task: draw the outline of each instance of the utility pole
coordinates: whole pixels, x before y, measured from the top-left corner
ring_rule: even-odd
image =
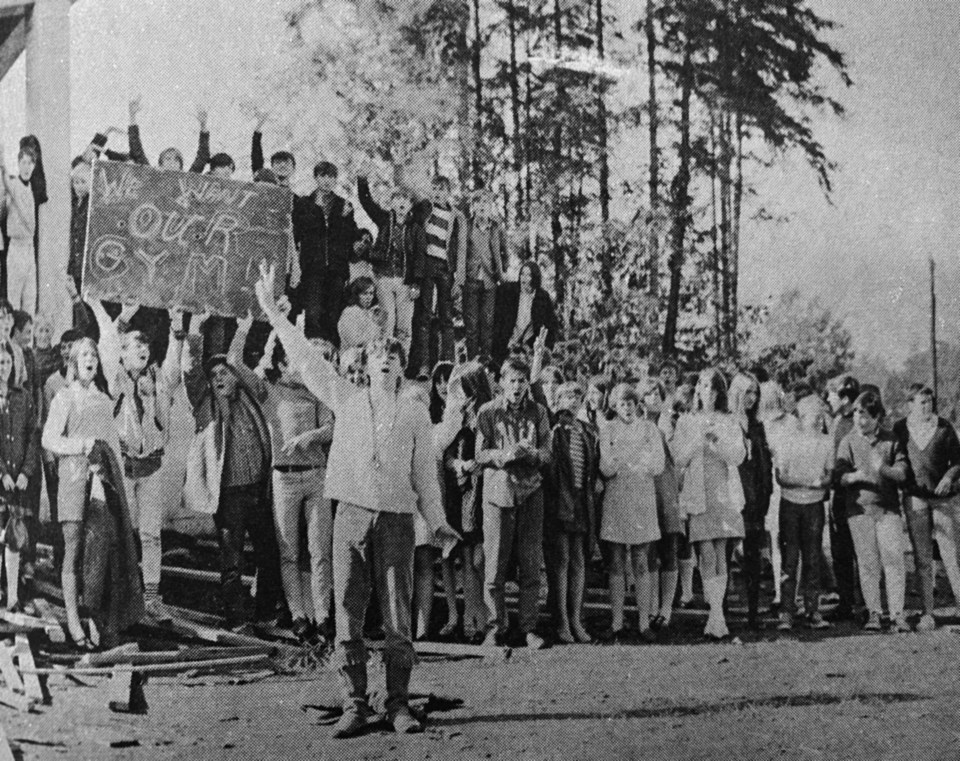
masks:
[[[938,383],[938,364],[936,330],[936,302],[935,279],[935,262],[932,255],[929,260],[930,282],[930,324],[931,346],[932,376],[932,382],[934,397],[934,409],[937,410],[939,394]]]

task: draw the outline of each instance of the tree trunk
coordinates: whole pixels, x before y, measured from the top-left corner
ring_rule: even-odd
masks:
[[[711,226],[710,230],[712,247],[710,266],[713,292],[712,301],[715,329],[718,346],[722,340],[723,332],[723,316],[721,308],[720,265],[721,260],[719,244],[719,212],[718,173],[717,169],[718,159],[717,119],[715,109],[710,108],[710,174],[711,196]]]
[[[562,241],[562,228],[560,208],[560,183],[563,158],[562,123],[558,117],[554,125],[552,141],[551,202],[551,232],[552,254],[554,269],[554,287],[558,312],[562,324],[566,323],[565,293],[566,265]],[[553,26],[556,58],[561,61],[563,53],[561,0],[553,0]],[[557,89],[557,101],[556,116],[562,113],[564,89],[558,82]]]
[[[685,237],[691,219],[690,210],[691,200],[689,192],[691,164],[690,117],[690,105],[693,86],[692,45],[688,34],[681,73],[679,165],[671,186],[671,217],[669,273],[670,278],[662,352],[665,357],[675,356],[676,352],[676,341],[682,273],[685,255]]]
[[[484,139],[483,128],[483,98],[481,68],[481,59],[482,47],[480,13],[480,0],[473,0],[472,7],[474,37],[471,53],[471,67],[473,76],[474,94],[474,115],[472,147],[472,173],[473,189],[477,189],[483,184],[481,148]]]
[[[649,144],[649,214],[648,221],[649,283],[649,293],[655,299],[659,298],[660,238],[659,234],[660,220],[660,155],[658,141],[659,116],[656,83],[656,55],[657,41],[654,23],[654,0],[647,0],[645,25],[647,52],[648,90]]]
[[[514,0],[508,0],[507,13],[509,44],[509,83],[511,110],[513,130],[512,149],[512,165],[515,181],[516,193],[515,205],[516,222],[524,220],[524,187],[522,171],[523,142],[521,131],[521,122],[520,77],[517,59],[517,22],[516,18],[517,10]]]
[[[731,330],[733,356],[737,355],[739,350],[738,343],[739,291],[739,256],[743,185],[743,146],[744,134],[742,113],[738,112],[736,116],[735,137],[736,143],[735,152],[736,172],[734,181],[733,196],[731,247],[731,289],[732,299]]]
[[[528,21],[524,36],[525,54],[524,132],[524,149],[523,153],[525,176],[525,191],[524,198],[526,204],[524,218],[532,226],[532,156],[531,123],[532,101],[532,83],[531,48],[529,22],[531,18],[530,7],[530,0],[526,0],[526,17]],[[532,249],[531,234],[526,235],[525,249],[528,257],[532,257],[535,253]]]
[[[608,131],[606,101],[606,82],[602,72],[597,75],[597,102],[599,169],[599,197],[601,213],[601,250],[600,255],[601,299],[606,300],[612,294],[613,266],[609,238],[610,206],[610,176],[608,156]],[[603,0],[596,0],[596,37],[598,58],[602,68],[605,57]]]

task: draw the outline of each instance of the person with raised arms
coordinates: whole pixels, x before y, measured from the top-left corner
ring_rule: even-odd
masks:
[[[363,635],[364,619],[372,585],[377,589],[386,637],[384,653],[387,695],[386,714],[396,733],[422,732],[422,723],[409,711],[409,682],[414,660],[411,631],[414,537],[414,512],[418,509],[447,554],[460,536],[447,524],[441,500],[431,426],[426,406],[400,391],[405,356],[401,344],[393,339],[374,341],[366,348],[370,385],[361,389],[340,376],[321,350],[287,319],[274,297],[275,267],[262,264],[256,291],[259,303],[287,354],[291,370],[298,370],[305,386],[346,425],[336,424],[326,474],[325,497],[338,500],[333,533],[333,565],[336,641],[333,659],[343,689],[344,711],[333,732],[336,738],[352,737],[364,729],[370,711],[367,699],[367,650]]]

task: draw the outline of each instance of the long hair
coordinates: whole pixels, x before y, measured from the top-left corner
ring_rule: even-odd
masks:
[[[494,396],[489,374],[485,366],[481,362],[473,360],[457,367],[449,379],[451,383],[459,381],[466,397],[472,402],[477,409],[492,400]]]
[[[446,386],[453,370],[453,363],[446,361],[441,361],[436,364],[431,375],[429,408],[431,420],[434,424],[439,423],[442,418],[445,405],[445,400],[440,394],[439,388],[441,385]]]
[[[375,286],[374,282],[370,277],[364,276],[359,276],[349,283],[347,287],[346,303],[350,306],[359,306],[360,302],[359,300],[361,293],[370,290],[374,290]],[[372,303],[376,303],[376,297]]]
[[[521,264],[520,273],[525,268],[529,270],[531,278],[531,287],[534,292],[540,290],[542,282],[542,274],[540,268],[536,262],[528,259]]]
[[[74,379],[78,378],[78,365],[80,352],[84,347],[92,348],[96,354],[97,360],[97,368],[94,376],[93,383],[100,391],[109,396],[108,385],[103,371],[103,367],[98,346],[96,342],[90,337],[83,337],[72,344],[68,360],[68,377],[71,372]]]
[[[731,382],[729,394],[729,402],[730,410],[735,414],[741,414],[750,419],[756,419],[759,408],[760,392],[760,385],[755,376],[749,373],[741,371],[736,374]],[[750,409],[746,407],[746,394],[753,387],[757,393],[757,400]]]
[[[695,387],[692,405],[693,411],[713,411],[728,412],[728,396],[726,380],[718,368],[709,368],[702,371],[698,377],[698,381]],[[716,402],[713,410],[706,410],[706,400],[702,398],[699,391],[700,380],[705,377],[710,377],[710,387],[716,394]]]

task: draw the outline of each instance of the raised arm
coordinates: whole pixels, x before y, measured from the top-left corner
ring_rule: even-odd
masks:
[[[99,327],[99,335],[98,350],[100,357],[100,361],[108,386],[112,387],[121,368],[121,345],[119,324],[128,323],[139,307],[126,305],[115,323],[109,316],[100,300],[92,299],[90,305]]]
[[[305,386],[324,404],[336,414],[340,405],[356,391],[354,385],[339,376],[336,366],[326,359],[322,348],[314,345],[306,338],[302,331],[291,323],[278,305],[274,296],[275,266],[261,263],[261,277],[256,284],[255,289],[259,303],[286,352],[290,366],[299,370]]]
[[[206,108],[199,108],[196,115],[199,125],[199,141],[197,154],[189,170],[191,173],[202,174],[211,156],[210,149],[210,134],[207,127],[207,118],[208,114]]]
[[[167,351],[161,370],[163,376],[171,393],[178,387],[181,381],[181,357],[183,349],[184,335],[182,331],[183,313],[178,310],[170,310],[171,325]]]
[[[381,228],[385,225],[389,216],[389,211],[385,210],[374,201],[370,191],[368,178],[363,175],[357,177],[357,186],[358,198],[361,206],[365,212],[376,225]]]
[[[128,137],[129,150],[131,159],[134,163],[142,165],[149,165],[149,161],[143,147],[137,121],[137,115],[141,108],[141,99],[139,95],[129,102],[129,114]]]
[[[246,343],[253,320],[252,314],[248,314],[246,318],[238,321],[238,327],[235,333],[227,354],[227,361],[238,374],[259,402],[265,401],[267,394],[266,382],[245,364],[243,355]]]

